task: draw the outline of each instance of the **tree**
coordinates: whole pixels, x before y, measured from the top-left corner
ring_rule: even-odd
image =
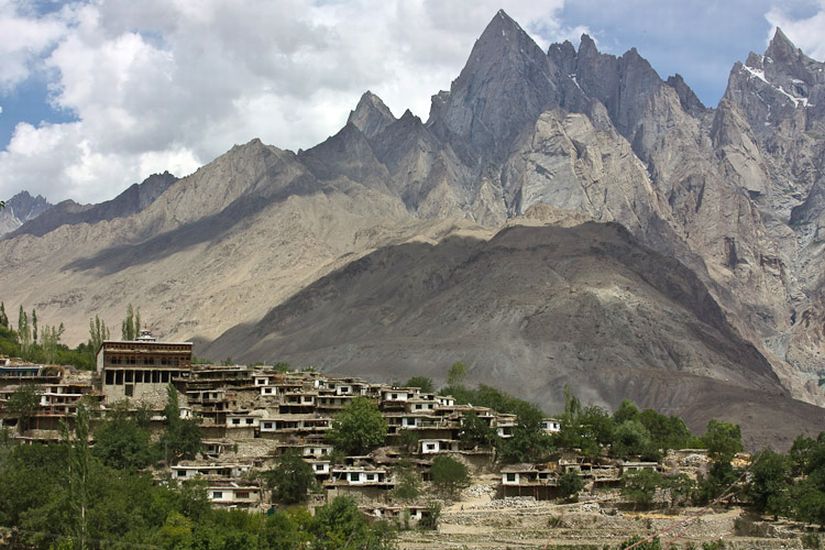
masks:
[[[447,386],[462,386],[468,370],[465,364],[461,362],[455,362],[449,369],[447,377]]]
[[[31,315],[32,339],[32,343],[36,344],[38,340],[38,321],[36,311],[34,308]]]
[[[310,526],[310,531],[314,536],[314,540],[311,544],[311,550],[376,550],[393,548],[394,535],[390,530],[381,528],[380,524],[371,525],[359,510],[354,500],[347,497],[336,497],[332,502],[316,510],[315,516]]]
[[[109,330],[104,321],[102,321],[96,314],[94,318],[89,320],[89,339],[88,343],[93,359],[94,359],[103,341],[108,340],[110,336]]]
[[[88,529],[88,514],[90,503],[90,474],[92,459],[89,446],[89,414],[85,405],[81,403],[77,408],[73,433],[70,432],[67,425],[63,425],[63,439],[68,448],[68,467],[67,471],[70,500],[74,518],[73,525],[73,537],[79,550],[87,549]]]
[[[730,462],[733,458],[735,454],[742,451],[743,447],[741,439],[741,431],[739,425],[716,420],[710,420],[707,426],[706,433],[701,437],[708,450],[708,456],[715,462]]]
[[[666,416],[651,409],[647,409],[638,415],[638,419],[650,433],[651,441],[654,449],[658,450],[677,449],[684,448],[690,444],[693,436],[685,424],[683,420],[675,416]]]
[[[167,387],[167,403],[164,409],[165,423],[165,429],[159,440],[159,444],[165,458],[167,465],[172,464],[181,459],[193,459],[201,448],[201,437],[199,425],[194,419],[181,419],[178,398],[178,393],[175,387],[170,383]]]
[[[294,504],[304,502],[308,493],[316,484],[315,476],[311,466],[303,460],[297,451],[289,450],[281,456],[273,469],[262,474],[272,494],[273,501],[288,504]]]
[[[635,403],[625,398],[616,410],[613,415],[614,422],[618,425],[630,420],[638,420],[640,413],[639,409],[636,407]]]
[[[575,500],[578,494],[583,489],[584,484],[580,476],[571,470],[562,474],[559,478],[558,482],[559,494],[562,499],[569,500]]]
[[[552,438],[546,434],[542,428],[543,412],[532,404],[522,401],[512,409],[517,415],[517,423],[511,438],[505,439],[499,439],[499,457],[503,463],[532,462],[544,459],[552,446]]]
[[[134,309],[131,303],[127,307],[126,317],[122,322],[122,339],[128,341],[136,339],[140,333],[141,327],[140,312],[139,308]]]
[[[152,447],[148,430],[140,426],[138,421],[130,417],[124,405],[114,408],[112,416],[104,421],[95,431],[95,444],[92,453],[105,464],[113,468],[132,471],[145,468],[153,462],[155,457]]]
[[[787,457],[768,449],[762,451],[753,457],[750,469],[750,478],[746,489],[746,493],[756,510],[761,513],[766,513],[777,515],[785,513],[790,507],[788,488],[792,485],[790,463]]]
[[[482,419],[475,413],[465,413],[462,420],[461,429],[459,437],[462,445],[468,448],[485,447],[489,447],[495,444],[497,439],[497,435],[494,429],[488,425],[488,423]]]
[[[40,398],[36,386],[30,384],[26,384],[18,387],[9,397],[6,406],[7,410],[14,416],[18,417],[18,427],[21,434],[28,430],[31,420],[39,406]]]
[[[684,473],[679,474],[671,477],[665,478],[664,488],[667,488],[670,498],[670,506],[686,506],[693,498],[696,491],[696,482]]]
[[[649,431],[642,423],[637,420],[627,420],[616,428],[611,449],[613,456],[620,458],[626,458],[633,456],[644,455],[651,452],[651,439]]]
[[[5,328],[9,328],[9,320],[5,310],[5,306],[3,302],[0,302],[0,326],[4,327]]]
[[[469,474],[465,465],[448,456],[442,455],[438,455],[433,461],[430,473],[433,485],[440,491],[450,496],[454,496],[458,490],[469,485]]]
[[[335,449],[347,455],[363,455],[384,444],[387,433],[387,423],[374,401],[360,396],[354,398],[339,414],[334,417],[331,428],[327,434]]]
[[[434,387],[432,379],[427,377],[421,376],[414,376],[409,379],[403,386],[410,387],[416,387],[420,389],[424,393],[434,393]]]
[[[60,340],[65,330],[62,322],[59,327],[49,326],[45,326],[42,332],[41,345],[46,363],[54,363],[57,358],[58,352],[60,348]]]
[[[31,335],[31,328],[28,320],[28,316],[21,305],[19,308],[18,321],[18,327],[17,331],[20,344],[21,353],[23,356],[27,356],[32,342]]]
[[[393,492],[395,497],[402,500],[411,500],[417,498],[420,492],[421,479],[416,469],[407,460],[398,465],[395,471],[396,486]]]
[[[665,485],[663,476],[658,471],[647,469],[624,473],[623,480],[622,495],[637,507],[649,508],[652,503],[655,495],[656,489]]]

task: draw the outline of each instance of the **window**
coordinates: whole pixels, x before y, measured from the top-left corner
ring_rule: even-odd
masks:
[[[516,480],[516,474],[514,473],[507,473],[506,476],[506,480],[509,482],[515,482]]]
[[[135,382],[134,381],[134,372],[132,371],[126,371],[125,374],[125,381],[127,384]]]
[[[220,491],[213,491],[212,494],[212,498],[215,499],[222,499],[223,497],[222,492]]]
[[[108,385],[113,385],[114,383],[114,372],[110,370],[107,370],[105,376],[105,384]]]
[[[152,371],[152,383],[156,384],[160,383],[160,373],[157,371]]]
[[[435,450],[436,446],[434,443],[429,443],[427,444],[426,445],[426,449],[429,450]]]
[[[315,466],[315,470],[318,471],[323,471],[324,469],[324,465],[322,464],[316,464]]]
[[[162,383],[168,383],[169,381],[169,374],[171,374],[167,371],[163,371],[161,374],[162,378]]]
[[[270,422],[265,422],[264,425],[264,429],[272,429],[272,423]]]
[[[244,420],[247,425],[249,425],[253,424],[253,419],[249,418],[248,418]]]
[[[178,470],[177,473],[177,477],[186,477],[187,473],[185,470]]]
[[[236,499],[247,499],[251,496],[250,495],[249,491],[237,491],[235,495]]]
[[[360,474],[358,473],[352,472],[354,473],[350,473],[350,481],[353,482],[358,482],[360,479]]]
[[[126,397],[133,397],[134,393],[134,385],[132,384],[126,384],[124,387]]]
[[[391,394],[391,399],[396,399],[398,398],[398,394]]]
[[[123,383],[123,371],[116,371],[115,376],[115,385],[122,385]]]
[[[134,382],[137,383],[142,383],[143,381],[143,373],[144,371],[139,370],[134,372]]]
[[[366,477],[367,481],[374,481],[375,477],[375,475],[373,474],[366,474]]]
[[[423,405],[421,404],[416,404],[415,407],[416,410],[421,410],[423,407]]]
[[[233,419],[232,420],[232,424],[235,425],[239,425],[240,423],[240,419],[235,418]]]

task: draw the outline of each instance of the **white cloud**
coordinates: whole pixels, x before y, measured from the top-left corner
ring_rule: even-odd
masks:
[[[825,61],[825,0],[820,0],[818,11],[809,17],[803,18],[795,18],[786,14],[781,7],[774,7],[764,16],[772,26],[770,36],[773,36],[776,26],[780,27],[792,42],[810,57],[820,61]]]
[[[236,144],[257,137],[280,148],[308,148],[340,129],[362,92],[369,89],[383,98],[398,116],[407,108],[426,120],[431,95],[448,87],[462,67],[476,38],[501,6],[545,46],[549,40],[571,38],[583,30],[562,28],[555,18],[564,0],[537,3],[532,0],[453,2],[438,0],[355,0],[324,2],[313,0],[252,0],[241,2],[221,0],[101,0],[67,5],[56,14],[40,17],[7,0],[0,0],[0,35],[13,37],[0,43],[0,82],[17,83],[35,69],[52,75],[53,105],[77,114],[75,123],[18,126],[7,149],[0,153],[0,196],[9,196],[24,188],[54,200],[100,201],[111,197],[132,183],[164,168],[183,176]]]

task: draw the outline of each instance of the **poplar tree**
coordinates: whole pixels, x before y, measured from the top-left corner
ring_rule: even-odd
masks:
[[[6,313],[4,303],[0,301],[0,326],[2,326],[6,328],[9,328],[9,320]]]
[[[128,341],[136,339],[140,332],[140,328],[141,321],[139,308],[134,309],[131,303],[127,307],[126,317],[122,323],[122,339]]]
[[[96,314],[94,318],[89,320],[89,341],[88,343],[93,362],[96,356],[98,350],[104,341],[109,339],[110,335],[109,330],[105,323]]]

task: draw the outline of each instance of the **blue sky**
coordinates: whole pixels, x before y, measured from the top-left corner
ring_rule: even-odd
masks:
[[[25,189],[54,201],[71,197],[84,203],[105,200],[152,173],[168,170],[182,177],[233,146],[256,137],[284,149],[308,148],[338,130],[364,90],[373,90],[399,115],[407,108],[426,120],[430,95],[448,87],[465,62],[474,41],[499,8],[503,8],[543,46],[566,38],[576,43],[582,31],[594,36],[600,49],[617,55],[635,46],[664,78],[678,71],[706,104],[714,106],[723,92],[731,66],[752,51],[763,51],[776,24],[810,56],[825,59],[825,0],[732,0],[728,1],[614,0],[274,0],[81,0],[70,2],[18,0],[0,0],[0,183],[0,199]]]

